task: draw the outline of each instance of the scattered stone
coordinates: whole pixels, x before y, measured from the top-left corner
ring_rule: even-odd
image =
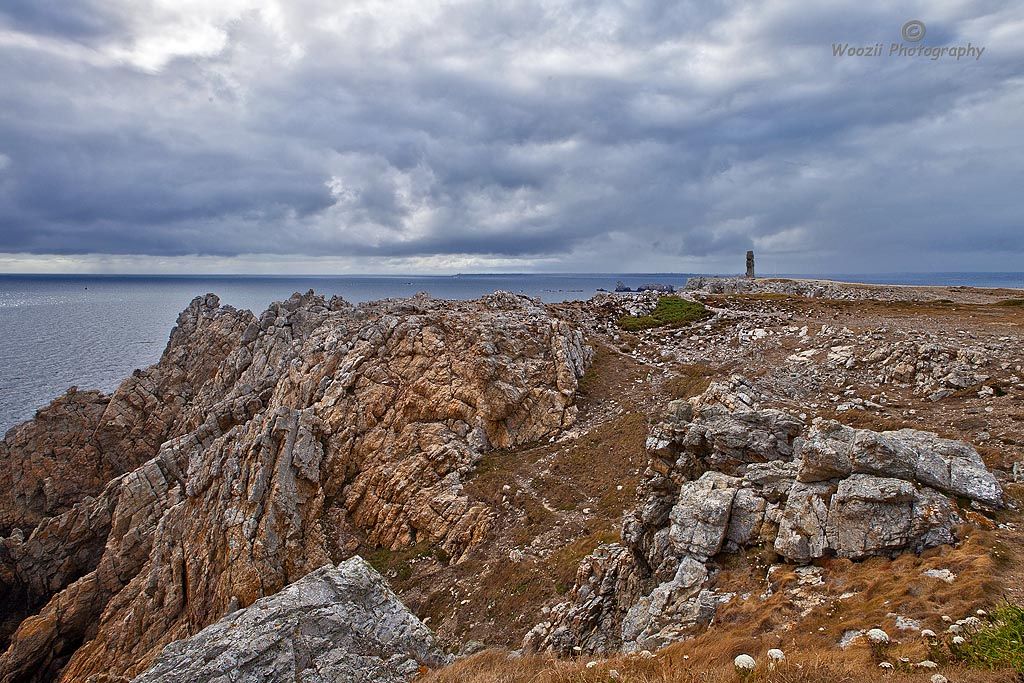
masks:
[[[938,579],[950,584],[954,583],[956,579],[956,575],[948,569],[942,568],[938,569],[927,569],[922,571],[922,575]]]

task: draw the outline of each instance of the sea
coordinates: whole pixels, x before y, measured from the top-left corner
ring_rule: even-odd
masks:
[[[179,312],[197,295],[213,292],[226,304],[260,313],[272,302],[287,299],[292,293],[313,290],[326,296],[339,295],[353,303],[392,297],[405,297],[424,291],[437,298],[472,299],[497,290],[513,291],[549,302],[588,299],[600,289],[613,290],[618,280],[631,289],[650,282],[681,286],[694,274],[680,273],[633,274],[473,274],[446,276],[341,276],[155,275],[0,275],[0,435],[73,386],[110,392],[136,368],[145,368],[159,359]],[[900,274],[779,274],[778,277],[811,277],[878,284],[935,285],[1024,288],[1024,273],[908,273]]]

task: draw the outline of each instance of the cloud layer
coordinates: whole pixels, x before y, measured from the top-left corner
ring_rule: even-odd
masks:
[[[1019,270],[1024,248],[1024,44],[1024,7],[998,2],[929,2],[896,9],[883,2],[840,2],[817,8],[796,0],[703,3],[670,1],[463,3],[281,1],[12,0],[0,7],[0,257],[1,269],[116,264],[216,264],[253,271],[338,269],[365,272],[401,269],[690,270],[739,269],[745,249],[757,249],[762,268],[782,272],[855,272],[897,270]],[[985,46],[981,60],[833,56],[832,43],[890,46],[908,18],[928,25],[924,44]]]

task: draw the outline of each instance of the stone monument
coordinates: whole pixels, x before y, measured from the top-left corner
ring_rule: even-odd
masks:
[[[746,252],[746,278],[755,278],[754,261],[754,253],[751,249]]]

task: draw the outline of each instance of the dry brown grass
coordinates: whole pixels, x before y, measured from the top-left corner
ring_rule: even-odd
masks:
[[[597,665],[587,668],[588,657],[574,661],[534,655],[510,661],[505,651],[491,650],[422,677],[432,683],[585,683],[613,681],[608,672],[614,669],[620,674],[617,680],[637,683],[688,682],[722,683],[739,681],[731,662],[741,652],[759,659],[759,669],[747,682],[768,683],[837,683],[869,681],[928,681],[930,674],[909,671],[886,673],[879,669],[870,649],[861,642],[843,650],[835,645],[845,631],[882,627],[894,639],[886,658],[894,662],[901,656],[914,662],[929,658],[927,646],[916,633],[897,630],[893,614],[911,617],[938,632],[944,631],[943,614],[958,619],[1001,602],[1006,581],[1019,581],[1020,548],[1006,548],[989,529],[974,529],[958,547],[937,547],[920,555],[906,554],[893,559],[875,558],[860,563],[837,558],[822,563],[828,577],[824,603],[802,616],[789,591],[797,586],[799,576],[789,566],[771,575],[775,593],[763,600],[758,597],[766,588],[764,565],[773,558],[757,551],[730,558],[715,580],[717,590],[750,593],[748,600],[737,598],[719,608],[713,626],[696,637],[661,650],[651,660],[634,657],[593,658]],[[1008,683],[1021,680],[1012,670],[986,671],[945,663],[940,671],[955,683]],[[775,646],[786,652],[786,663],[772,671],[767,670],[765,652]],[[953,584],[922,575],[922,570],[945,567],[958,575]]]
[[[666,648],[650,659],[623,657],[599,660],[596,666],[587,668],[585,660],[567,661],[538,656],[531,656],[510,660],[506,651],[490,650],[460,661],[449,667],[429,673],[416,680],[428,683],[612,683],[764,683],[857,683],[879,681],[892,683],[928,681],[930,674],[903,672],[886,673],[878,669],[866,648],[852,648],[838,657],[834,651],[806,651],[787,655],[786,660],[773,670],[767,670],[764,650],[750,649],[756,642],[740,639],[723,639],[701,653],[699,661],[679,647]],[[957,665],[942,666],[943,674],[956,683],[1019,683],[1020,679],[1011,671],[986,671],[970,669]],[[735,654],[750,652],[760,661],[759,670],[745,680],[736,674],[732,664]],[[618,673],[617,679],[609,674],[613,670]]]

